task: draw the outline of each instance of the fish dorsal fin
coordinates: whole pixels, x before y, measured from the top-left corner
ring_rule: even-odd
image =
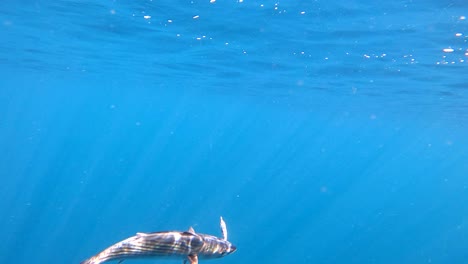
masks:
[[[228,238],[228,234],[226,224],[223,219],[221,215],[220,220],[220,226],[224,241],[225,240],[229,239]]]
[[[191,227],[188,229],[189,230],[183,233],[193,234],[196,234],[195,229],[194,231],[193,227]]]

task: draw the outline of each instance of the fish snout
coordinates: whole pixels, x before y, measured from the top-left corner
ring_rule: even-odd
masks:
[[[235,252],[237,249],[238,248],[234,245],[231,245],[229,249],[229,254]]]

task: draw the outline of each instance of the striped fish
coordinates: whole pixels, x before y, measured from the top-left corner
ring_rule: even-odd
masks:
[[[119,259],[119,263],[128,259],[163,258],[182,259],[184,264],[188,262],[191,264],[198,264],[198,259],[205,259],[220,258],[230,254],[236,251],[236,247],[227,240],[227,231],[226,224],[221,216],[220,223],[223,238],[219,238],[211,235],[196,233],[192,227],[186,232],[173,231],[146,233],[138,233],[134,236],[126,239],[113,245],[94,256],[80,263],[83,264],[96,264]]]

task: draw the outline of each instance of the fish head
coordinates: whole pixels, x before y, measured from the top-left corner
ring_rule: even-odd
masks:
[[[220,239],[218,239],[214,237],[205,237],[205,243],[202,250],[199,255],[199,257],[204,258],[220,258],[228,255],[236,251],[237,247],[228,241]]]
[[[222,256],[225,256],[230,254],[236,251],[237,250],[236,246],[231,243],[226,241],[225,246],[222,251]]]
[[[237,249],[237,247],[231,243],[227,241],[222,241],[225,243],[219,243],[217,247],[214,251],[213,257],[216,258],[218,258],[226,256],[236,251]]]

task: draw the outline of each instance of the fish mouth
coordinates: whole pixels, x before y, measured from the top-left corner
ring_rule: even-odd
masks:
[[[232,253],[236,251],[237,249],[237,247],[233,245],[232,246],[231,244],[229,253]]]

